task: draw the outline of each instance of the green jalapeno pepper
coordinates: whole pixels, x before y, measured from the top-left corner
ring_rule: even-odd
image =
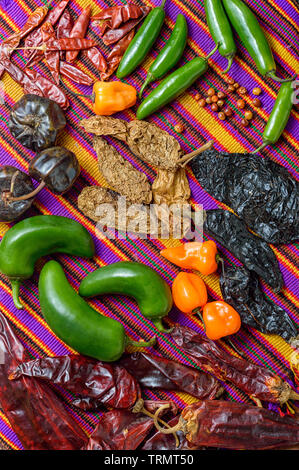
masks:
[[[230,22],[236,31],[245,47],[254,61],[260,73],[264,76],[269,77],[278,82],[292,81],[294,78],[286,79],[282,79],[276,76],[276,66],[270,46],[264,33],[258,21],[253,13],[248,6],[244,4],[241,0],[223,0],[224,7]]]
[[[260,151],[265,147],[270,144],[275,144],[280,137],[288,121],[292,108],[293,104],[294,88],[292,82],[282,83],[268,121],[265,127],[263,134],[263,144],[257,149],[252,153],[254,154]]]
[[[120,63],[116,75],[120,79],[124,78],[133,72],[144,60],[150,51],[160,32],[165,18],[165,13],[164,8],[166,0],[163,0],[161,6],[154,8],[147,16],[145,20],[127,49]]]
[[[175,26],[171,35],[166,45],[159,54],[149,69],[147,77],[140,91],[139,96],[141,98],[144,90],[147,86],[149,84],[155,80],[159,80],[176,65],[182,56],[187,42],[188,28],[186,19],[181,13],[177,17]]]
[[[164,106],[174,100],[188,89],[199,77],[205,73],[208,68],[208,59],[218,48],[218,44],[209,55],[205,57],[197,57],[175,71],[163,80],[161,84],[151,92],[141,104],[137,111],[137,119],[144,119]]]
[[[228,60],[228,66],[226,70],[221,73],[223,74],[227,73],[230,69],[237,51],[233,35],[233,32],[228,19],[225,12],[221,0],[204,0],[207,23],[211,34],[215,44],[219,44],[219,53]]]
[[[22,309],[23,307],[19,300],[19,290],[22,280],[30,278],[33,274],[36,261],[41,257],[56,252],[90,258],[94,256],[94,245],[90,234],[83,226],[76,221],[65,217],[52,215],[48,216],[42,215],[29,218],[21,221],[8,230],[4,236],[0,245],[0,272],[5,275],[10,279],[12,286],[13,299],[16,307]]]
[[[154,338],[148,342],[136,342],[129,339],[126,335],[123,325],[119,322],[113,319],[103,316],[89,306],[76,292],[69,283],[60,264],[55,261],[51,261],[46,263],[41,272],[39,282],[39,299],[42,312],[48,324],[55,334],[68,345],[81,354],[95,358],[102,361],[110,362],[118,360],[125,350],[127,343],[140,347],[152,346],[157,338]]]
[[[170,289],[167,283],[160,277],[158,273],[148,266],[137,262],[117,262],[98,269],[83,279],[79,289],[79,294],[85,297],[91,297],[104,294],[123,294],[134,298],[137,302],[141,313],[147,318],[151,320],[160,331],[169,332],[169,330],[165,330],[162,324],[162,318],[167,315],[172,306],[172,297]]]

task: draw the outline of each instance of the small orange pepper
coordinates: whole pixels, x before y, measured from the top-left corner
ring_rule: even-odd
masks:
[[[108,116],[118,112],[122,111],[131,107],[136,104],[137,97],[137,93],[136,89],[132,86],[118,81],[114,81],[106,82],[98,81],[94,83],[93,91],[94,103],[93,110],[96,115]]]
[[[190,313],[197,308],[202,307],[206,304],[208,299],[206,286],[204,282],[198,275],[192,273],[180,272],[173,282],[172,288],[173,300],[178,309],[185,313]]]
[[[208,338],[212,340],[216,340],[226,336],[231,335],[238,332],[241,326],[241,320],[240,316],[237,311],[224,301],[215,301],[206,304],[203,309],[202,317],[205,327],[205,331]]]
[[[191,242],[183,244],[177,247],[167,248],[161,251],[160,254],[165,258],[181,268],[190,269],[198,271],[204,275],[208,275],[217,271],[217,263],[216,259],[217,251],[217,247],[214,241],[210,240],[202,243],[198,242]]]

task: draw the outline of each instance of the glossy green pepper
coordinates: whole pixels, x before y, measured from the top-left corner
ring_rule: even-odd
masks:
[[[146,318],[150,319],[159,330],[163,332],[170,332],[163,327],[162,320],[169,312],[172,307],[172,298],[171,291],[167,283],[160,277],[158,273],[148,266],[137,262],[117,262],[98,269],[83,279],[79,289],[79,294],[85,297],[92,297],[105,294],[122,294],[133,298],[137,301],[140,311]]]
[[[13,299],[16,307],[22,309],[23,307],[19,300],[19,293],[20,283],[24,280],[30,278],[33,274],[36,261],[43,256],[55,253],[64,253],[77,256],[91,258],[94,254],[94,244],[91,236],[87,230],[80,224],[76,221],[65,217],[50,215],[51,216],[42,215],[29,218],[21,221],[8,230],[4,236],[0,245],[0,272],[5,275],[10,279],[12,286]]]
[[[139,93],[139,97],[141,98],[144,90],[147,86],[149,84],[155,80],[159,80],[176,65],[182,56],[187,42],[188,28],[186,19],[181,13],[177,17],[175,26],[172,33],[165,46],[161,51],[149,69],[146,79]]]
[[[102,315],[90,307],[76,292],[69,283],[60,264],[55,261],[50,261],[44,265],[40,275],[39,284],[39,299],[42,312],[48,324],[53,331],[61,340],[81,354],[95,358],[102,361],[110,362],[118,360],[122,355],[127,345],[130,344],[140,347],[152,346],[156,340],[154,338],[148,342],[134,342],[127,337],[123,326],[120,322]]]

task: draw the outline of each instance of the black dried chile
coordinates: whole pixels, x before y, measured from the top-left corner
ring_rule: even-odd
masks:
[[[205,191],[219,201],[227,205],[257,234],[266,241],[273,244],[289,243],[299,238],[299,184],[285,168],[273,161],[250,154],[231,154],[210,149],[197,156],[190,164],[196,178]]]

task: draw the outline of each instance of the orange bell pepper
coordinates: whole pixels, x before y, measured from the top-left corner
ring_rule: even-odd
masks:
[[[94,99],[94,103],[93,110],[96,115],[108,116],[118,112],[122,111],[135,105],[137,98],[137,93],[136,89],[132,86],[118,81],[114,81],[106,82],[98,81],[94,84],[93,91]]]
[[[208,338],[212,340],[216,340],[226,336],[228,336],[238,332],[241,326],[241,320],[240,316],[237,311],[228,304],[223,301],[215,301],[206,304],[203,309],[202,317],[205,327],[205,331]]]
[[[177,247],[163,249],[160,253],[163,257],[170,261],[174,264],[182,268],[195,270],[204,275],[208,275],[217,271],[217,262],[216,258],[217,254],[217,247],[214,241],[210,240],[202,243],[198,242],[191,242],[183,244]]]
[[[197,308],[202,307],[206,304],[208,299],[206,286],[204,282],[198,275],[192,273],[180,272],[173,282],[172,288],[173,300],[178,309],[185,313],[190,313]]]

